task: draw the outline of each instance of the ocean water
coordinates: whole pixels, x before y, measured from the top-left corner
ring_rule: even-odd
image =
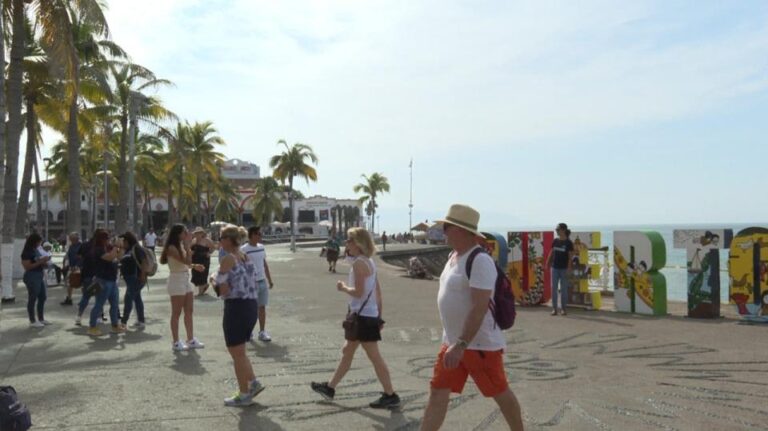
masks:
[[[732,229],[734,236],[743,229],[750,227],[768,227],[768,222],[763,223],[741,224],[733,224],[721,223],[702,225],[691,224],[687,225],[655,225],[611,226],[569,226],[573,232],[601,232],[602,246],[608,246],[612,265],[613,247],[613,231],[654,231],[659,233],[664,239],[666,245],[667,259],[666,266],[661,272],[666,278],[668,300],[687,301],[687,272],[686,249],[674,249],[673,234],[674,230],[683,229],[709,230],[722,229]],[[728,274],[728,250],[724,249],[720,251],[721,289],[721,304],[728,304],[729,279]],[[506,238],[506,233],[512,231],[543,231],[552,229],[552,227],[540,227],[518,227],[502,229],[496,228],[482,229],[487,231],[502,233]],[[610,270],[610,285],[612,289],[613,271],[613,266]]]

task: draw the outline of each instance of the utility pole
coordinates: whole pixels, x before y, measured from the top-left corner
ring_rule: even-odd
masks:
[[[50,190],[51,188],[49,182],[49,166],[51,162],[51,158],[43,158],[46,173],[45,190],[45,241],[49,241],[49,204]]]

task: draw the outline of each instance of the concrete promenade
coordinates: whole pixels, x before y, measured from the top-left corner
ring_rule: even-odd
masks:
[[[343,338],[340,323],[346,311],[346,296],[336,291],[335,281],[346,278],[348,266],[339,263],[339,274],[329,274],[317,248],[301,249],[294,255],[283,245],[268,246],[268,257],[276,284],[268,311],[268,328],[275,341],[248,346],[256,373],[267,388],[250,408],[225,408],[221,400],[235,389],[234,375],[221,330],[222,303],[212,296],[195,301],[195,332],[207,348],[180,354],[172,353],[168,319],[170,307],[165,287],[166,266],[144,291],[148,326],[143,330],[93,339],[74,323],[74,307],[59,306],[65,290],[51,287],[45,315],[55,325],[41,329],[29,329],[26,314],[26,291],[19,281],[16,304],[3,307],[0,316],[0,384],[14,385],[33,414],[34,429],[73,430],[416,430],[428,396],[429,382],[441,332],[436,306],[437,281],[410,280],[400,269],[380,263],[379,267],[384,293],[384,342],[380,345],[404,404],[399,411],[372,410],[366,406],[382,390],[363,351],[359,351],[352,370],[338,388],[334,403],[319,403],[308,382],[328,380],[338,361]],[[515,329],[505,332],[510,345],[505,357],[509,379],[523,406],[526,426],[530,430],[768,430],[768,326],[746,324],[731,318],[703,322],[678,316],[659,318],[625,315],[607,311],[571,311],[567,317],[551,317],[547,308],[519,308]],[[502,430],[507,428],[494,402],[482,398],[470,380],[463,395],[453,398],[444,430]]]

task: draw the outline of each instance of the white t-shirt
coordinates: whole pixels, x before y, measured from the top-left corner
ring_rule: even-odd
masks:
[[[266,280],[265,264],[266,258],[266,252],[264,244],[258,243],[255,247],[247,243],[241,246],[241,251],[248,256],[249,260],[256,266],[256,281]]]
[[[450,258],[441,274],[438,297],[438,307],[444,330],[443,335],[443,343],[451,345],[457,342],[464,328],[464,324],[472,306],[471,293],[471,288],[490,290],[492,299],[497,275],[495,264],[490,256],[485,253],[478,254],[474,260],[471,273],[471,279],[467,279],[466,266],[467,261],[472,249],[457,257],[455,262]],[[483,322],[474,339],[469,341],[468,349],[487,351],[501,350],[506,348],[506,340],[502,332],[495,323],[493,316],[489,309],[486,313]]]
[[[147,247],[154,247],[156,244],[157,235],[153,233],[150,232],[145,235],[144,240],[144,245]]]

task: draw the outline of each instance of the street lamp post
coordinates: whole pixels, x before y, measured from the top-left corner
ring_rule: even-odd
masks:
[[[46,173],[45,188],[45,240],[48,241],[49,233],[49,196],[50,192],[49,177],[49,166],[51,162],[51,158],[43,158]]]

